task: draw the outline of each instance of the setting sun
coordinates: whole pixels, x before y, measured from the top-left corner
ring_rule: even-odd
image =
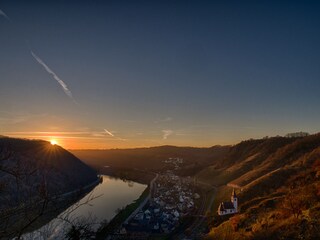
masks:
[[[50,140],[51,145],[56,145],[57,143],[57,141],[55,140]]]

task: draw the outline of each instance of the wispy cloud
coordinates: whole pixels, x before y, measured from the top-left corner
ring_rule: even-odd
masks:
[[[50,132],[44,131],[30,131],[16,132],[10,131],[12,132],[4,132],[5,135],[15,137],[24,137],[42,139],[46,139],[51,138],[54,136],[55,138],[64,139],[105,139],[105,135],[106,136],[104,131],[52,131],[48,131]],[[125,141],[125,139],[117,138],[118,137],[113,137],[109,139],[106,140],[109,140],[114,139],[118,140]]]
[[[0,124],[16,124],[25,122],[30,118],[23,116],[17,116],[13,118],[5,117],[0,117]]]
[[[0,8],[0,16],[2,16],[6,18],[6,19],[10,21],[10,19]]]
[[[113,137],[114,137],[114,134],[113,134],[109,131],[106,129],[103,130],[109,135]]]
[[[65,93],[73,102],[77,103],[74,99],[72,95],[72,93],[69,89],[65,82],[56,75],[41,59],[32,51],[31,52],[31,53],[34,58],[39,64],[43,66],[46,71],[60,84],[62,88]]]
[[[23,138],[42,139],[50,139],[53,137],[56,139],[93,139],[91,140],[103,139],[103,136],[96,136],[92,134],[90,135],[76,135],[78,134],[72,135],[68,134],[64,135],[63,134],[59,135],[53,133],[49,134],[44,134],[41,132],[5,132],[3,133],[5,136]],[[111,141],[111,139],[105,139],[103,140]]]
[[[162,135],[163,140],[166,140],[169,136],[173,134],[173,131],[168,129],[166,130],[162,130],[163,137]]]
[[[25,112],[16,112],[0,111],[1,116],[0,117],[0,124],[9,125],[17,124],[22,123],[47,116],[47,114],[32,114]]]
[[[173,120],[173,118],[168,116],[168,117],[154,121],[154,123],[160,123],[165,122],[169,122]]]
[[[9,132],[10,134],[21,135],[26,135],[30,134],[39,135],[46,135],[50,136],[57,135],[90,135],[94,133],[95,132],[91,132],[69,131],[35,131],[27,132],[29,131],[24,131],[20,132],[19,131],[15,132]]]
[[[45,137],[50,137],[55,136],[59,138],[82,138],[95,139],[99,138],[101,139],[106,137],[106,134],[111,137],[109,140],[113,139],[121,141],[127,141],[127,139],[124,139],[116,136],[109,131],[105,129],[103,130],[105,131],[28,131],[30,132],[26,131],[18,132],[20,131],[12,132],[4,132],[9,136],[19,136],[26,137],[35,136],[38,138]]]

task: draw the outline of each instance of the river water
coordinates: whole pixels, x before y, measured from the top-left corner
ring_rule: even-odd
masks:
[[[146,188],[148,186],[146,185],[130,181],[125,181],[105,175],[103,175],[103,182],[95,187],[95,188],[78,202],[59,215],[62,218],[66,218],[72,221],[87,221],[85,220],[93,221],[97,223],[94,227],[98,227],[100,222],[104,220],[110,221],[116,214],[118,209],[120,209],[131,203],[138,198]],[[59,219],[55,219],[36,231],[24,235],[24,239],[62,239],[66,231],[70,226],[66,221]],[[93,199],[88,204],[84,204],[89,198]]]

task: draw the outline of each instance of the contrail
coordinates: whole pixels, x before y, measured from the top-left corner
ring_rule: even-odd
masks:
[[[48,73],[60,84],[63,89],[65,93],[73,102],[77,104],[77,103],[73,97],[71,92],[68,88],[68,87],[65,82],[58,77],[41,59],[31,50],[31,54],[39,64],[43,66]],[[0,16],[2,16],[8,20],[8,21],[12,21],[10,19],[5,12],[0,9]]]
[[[124,138],[117,137],[109,131],[106,129],[104,129],[105,133],[106,133],[110,136],[117,140],[123,141],[127,141],[127,139],[122,139]]]
[[[31,52],[32,55],[38,63],[43,66],[48,73],[60,84],[63,89],[63,90],[68,97],[72,100],[73,100],[73,102],[77,103],[74,99],[71,92],[68,88],[64,81],[59,78],[42,60],[32,51]]]
[[[0,8],[0,15],[6,18],[6,19],[10,21],[10,19]]]
[[[109,135],[113,137],[115,137],[111,132],[106,129],[103,130]]]

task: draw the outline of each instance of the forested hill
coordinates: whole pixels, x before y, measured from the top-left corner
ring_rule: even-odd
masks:
[[[39,197],[57,195],[78,189],[94,182],[97,178],[96,172],[82,162],[72,154],[61,147],[57,145],[51,145],[48,141],[19,139],[4,137],[0,137],[0,204],[1,208],[8,208],[14,206],[18,201],[20,204],[22,199],[33,199],[38,196]]]
[[[229,151],[221,158],[216,161],[210,166],[197,173],[197,177],[207,182],[218,186],[227,184],[246,189],[245,187],[254,185],[278,175],[288,177],[304,168],[310,168],[319,157],[320,151],[320,134],[310,135],[311,136],[293,138],[281,137],[276,137],[261,139],[244,141],[231,147]],[[273,184],[281,185],[281,181],[277,181]],[[255,189],[257,195],[258,193]]]
[[[244,141],[232,147],[222,160],[217,162],[197,173],[197,178],[218,187],[217,201],[228,201],[232,188],[236,188],[240,206],[239,213],[229,219],[223,218],[213,218],[213,227],[208,238],[213,239],[320,239],[320,235],[317,228],[320,224],[320,134],[310,135],[311,136],[290,138],[277,137],[266,139]]]

